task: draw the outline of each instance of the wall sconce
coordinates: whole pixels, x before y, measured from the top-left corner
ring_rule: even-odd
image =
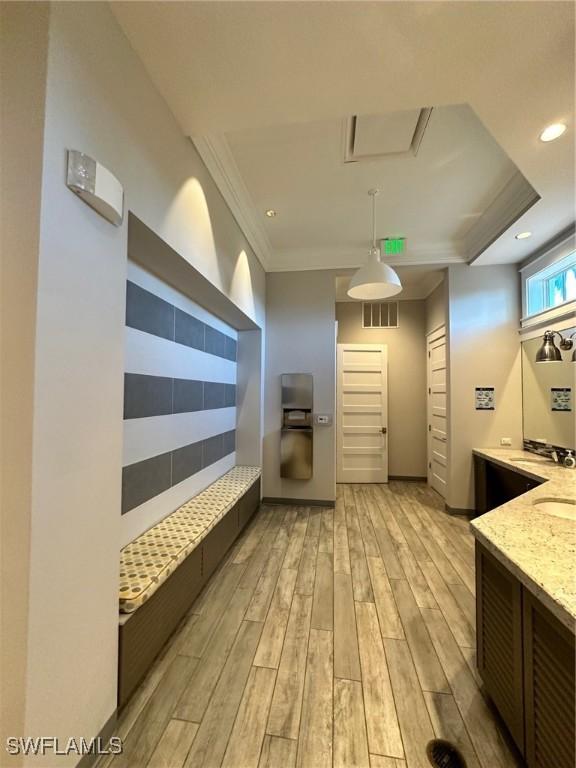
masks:
[[[66,182],[68,187],[72,191],[107,220],[116,226],[120,226],[123,219],[123,205],[124,191],[118,179],[105,167],[89,156],[76,150],[68,150],[67,178]]]
[[[573,339],[576,335],[575,331],[569,338],[565,338],[559,331],[548,330],[544,333],[542,346],[537,351],[535,360],[537,363],[562,362],[563,359],[560,350],[567,351],[571,350],[574,345]],[[559,348],[555,345],[554,338],[556,334],[560,339]],[[571,362],[576,362],[576,348],[571,357]]]

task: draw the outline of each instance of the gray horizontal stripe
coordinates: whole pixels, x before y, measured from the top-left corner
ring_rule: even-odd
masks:
[[[126,325],[133,328],[182,344],[231,361],[237,361],[237,341],[232,338],[132,282],[127,280],[126,305]]]
[[[154,376],[143,374],[125,373],[124,382],[124,420],[130,419],[232,407],[236,405],[236,385],[222,383]]]
[[[143,503],[228,455],[235,450],[235,430],[230,431],[124,467],[122,474],[122,492],[121,513],[124,514]]]

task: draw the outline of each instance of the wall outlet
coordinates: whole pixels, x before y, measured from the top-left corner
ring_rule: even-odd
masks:
[[[502,439],[501,437],[500,444],[502,446],[510,446],[512,445],[512,441],[511,438],[503,437]]]

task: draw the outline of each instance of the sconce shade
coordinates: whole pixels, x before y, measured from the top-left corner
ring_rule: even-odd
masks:
[[[543,338],[543,343],[537,352],[535,360],[537,363],[556,362],[561,362],[562,360],[561,352],[556,346],[554,342],[554,331],[546,331]]]

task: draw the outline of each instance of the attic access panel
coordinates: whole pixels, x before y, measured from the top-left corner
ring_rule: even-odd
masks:
[[[345,162],[356,162],[364,160],[371,160],[388,156],[416,155],[433,108],[423,108],[378,115],[355,115],[348,119],[345,126]]]

